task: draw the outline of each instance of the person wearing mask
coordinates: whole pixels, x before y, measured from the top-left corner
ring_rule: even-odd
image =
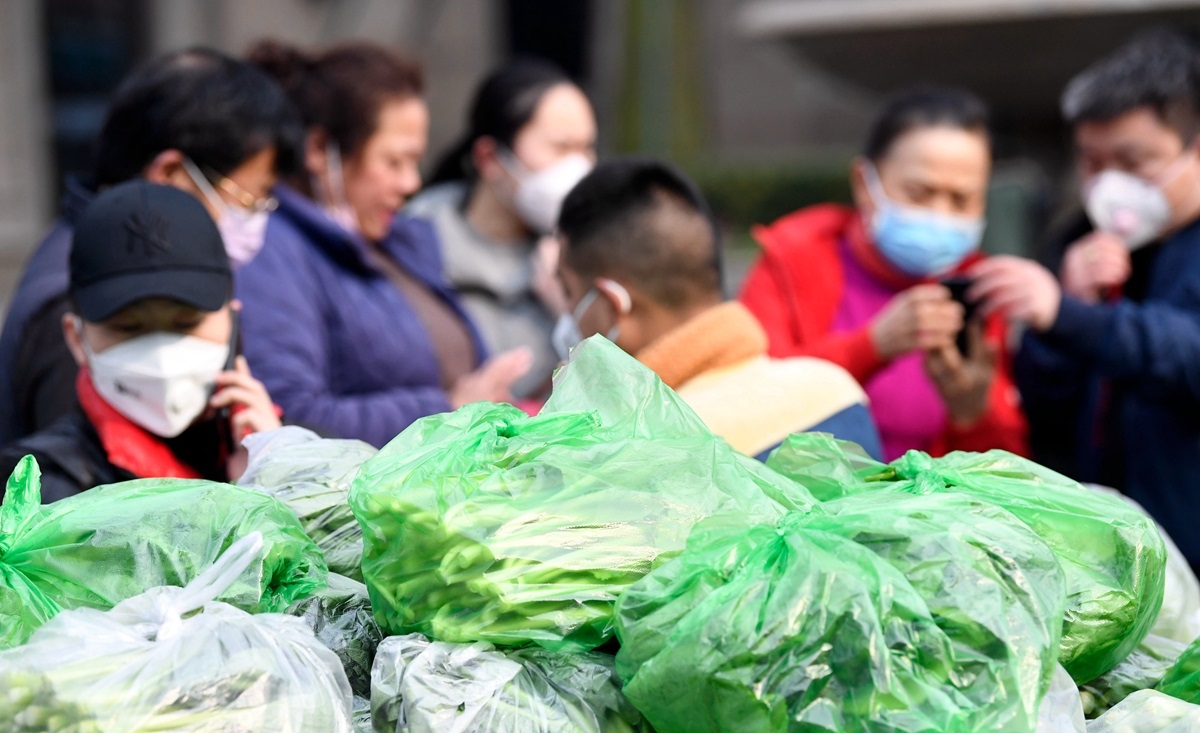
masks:
[[[177,187],[197,197],[216,221],[234,266],[250,261],[262,245],[268,211],[275,205],[270,195],[278,171],[288,170],[293,163],[292,151],[303,133],[294,110],[282,91],[268,76],[250,65],[209,49],[197,48],[164,55],[133,72],[116,91],[98,140],[94,179],[87,185],[70,179],[61,218],[31,256],[9,308],[0,339],[0,446],[43,428],[76,409],[76,364],[61,336],[61,318],[68,310],[68,258],[75,221],[95,191],[135,178]]]
[[[960,274],[978,260],[991,162],[986,106],[978,98],[959,90],[925,87],[905,91],[889,100],[871,127],[863,155],[852,163],[851,185],[855,206],[821,205],[798,211],[753,232],[764,251],[746,279],[740,299],[765,327],[774,357],[813,355],[844,366],[866,389],[888,461],[913,448],[938,455],[954,450],[1006,449],[1019,454],[1027,452],[1025,421],[1009,371],[1006,326],[1002,318],[964,319],[964,307],[939,280]]]
[[[1057,278],[1040,264],[1015,258],[997,258],[976,267],[973,293],[989,311],[1002,312],[1028,326],[1016,363],[1017,380],[1030,411],[1037,449],[1051,442],[1053,466],[1077,479],[1116,487],[1143,506],[1170,534],[1194,567],[1200,567],[1200,537],[1194,531],[1194,506],[1200,494],[1200,470],[1196,465],[1196,448],[1200,443],[1200,214],[1200,51],[1184,38],[1168,33],[1156,33],[1136,40],[1079,74],[1066,88],[1061,105],[1074,134],[1084,207],[1094,228],[1067,246]]]
[[[78,369],[75,386],[80,407],[48,427],[7,446],[0,454],[0,473],[8,477],[23,456],[33,454],[42,470],[42,502],[51,502],[100,485],[140,478],[200,478],[218,481],[236,480],[247,459],[238,442],[246,434],[280,427],[280,418],[264,387],[251,376],[245,360],[237,355],[236,305],[232,302],[232,270],[220,231],[196,197],[171,187],[135,180],[110,188],[97,196],[77,218],[69,260],[69,312],[62,317],[61,332]]]
[[[420,68],[381,47],[366,43],[345,44],[313,56],[269,40],[252,48],[249,57],[280,81],[300,111],[306,127],[305,175],[277,188],[278,208],[272,213],[262,254],[238,272],[235,289],[244,303],[248,361],[292,419],[332,434],[382,446],[418,418],[480,400],[509,401],[511,385],[529,369],[529,352],[517,349],[485,362],[486,349],[445,278],[437,238],[430,223],[396,213],[420,185],[419,162],[425,150],[429,123]]]
[[[557,359],[551,344],[552,328],[563,307],[561,289],[555,276],[556,243],[551,235],[563,198],[595,162],[596,120],[587,96],[563,72],[546,62],[519,59],[484,79],[471,105],[468,134],[463,142],[447,154],[433,176],[434,185],[413,199],[406,212],[432,221],[439,235],[444,253],[447,278],[461,296],[489,348],[497,352],[527,345],[535,358],[528,374],[514,385],[515,397],[539,399],[546,396]]]
[[[879,456],[879,439],[866,406],[864,391],[843,368],[816,358],[771,359],[767,355],[767,335],[748,310],[738,302],[723,302],[719,245],[713,220],[695,185],[671,166],[654,160],[627,159],[602,162],[567,195],[558,224],[563,249],[559,270],[571,308],[555,335],[564,359],[569,348],[591,334],[603,334],[650,369],[694,409],[714,433],[745,454],[764,458],[790,434],[808,430],[826,432],[861,445],[872,455]]]

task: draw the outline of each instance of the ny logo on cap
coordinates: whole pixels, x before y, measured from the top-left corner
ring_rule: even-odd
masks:
[[[152,210],[131,213],[124,225],[129,235],[126,242],[127,251],[132,253],[140,246],[142,255],[151,256],[157,253],[165,253],[171,251],[171,245],[167,233],[167,221]]]

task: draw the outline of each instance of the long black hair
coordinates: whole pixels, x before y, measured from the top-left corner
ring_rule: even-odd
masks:
[[[470,154],[475,141],[482,137],[490,137],[510,148],[519,132],[532,118],[545,93],[556,86],[574,83],[567,74],[556,66],[544,60],[526,58],[516,60],[497,70],[483,80],[476,92],[470,111],[468,132],[461,140],[441,157],[430,179],[430,184],[458,180],[474,180],[476,174],[470,162]]]

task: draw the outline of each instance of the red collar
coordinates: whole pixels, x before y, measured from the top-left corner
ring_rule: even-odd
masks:
[[[179,460],[161,438],[152,434],[127,418],[106,402],[96,390],[86,367],[80,370],[76,382],[76,389],[82,409],[99,436],[110,463],[131,473],[138,478],[178,478],[197,479],[203,477],[195,469]]]

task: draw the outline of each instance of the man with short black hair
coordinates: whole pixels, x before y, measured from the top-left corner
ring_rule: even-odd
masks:
[[[1063,95],[1063,111],[1074,132],[1082,183],[1082,200],[1091,224],[1070,239],[1056,279],[1048,270],[1030,262],[1002,257],[979,266],[973,295],[986,301],[987,310],[1003,310],[1030,325],[1016,367],[1039,459],[1081,480],[1116,486],[1140,503],[1166,528],[1195,567],[1200,564],[1200,536],[1194,532],[1195,503],[1200,496],[1200,471],[1195,454],[1200,442],[1200,204],[1200,50],[1186,38],[1161,31],[1136,40],[1076,76]]]
[[[98,190],[138,177],[155,183],[173,186],[196,196],[217,223],[227,254],[236,267],[252,259],[261,246],[269,211],[275,206],[270,194],[279,172],[289,172],[297,163],[294,152],[303,133],[298,117],[282,90],[258,68],[210,49],[196,48],[165,55],[136,70],[118,87],[99,138],[94,180],[88,182]],[[71,179],[61,218],[30,257],[6,317],[0,343],[0,446],[45,427],[75,408],[75,364],[61,339],[60,319],[67,310],[68,258],[74,222],[93,195],[91,188]]]
[[[588,334],[603,334],[655,372],[697,412],[712,430],[745,454],[763,457],[792,433],[816,429],[860,444],[875,456],[880,452],[877,433],[866,408],[864,392],[845,370],[829,362],[811,358],[779,360],[767,358],[767,335],[749,311],[736,302],[723,302],[719,243],[707,206],[693,184],[669,165],[651,160],[626,159],[602,162],[570,192],[563,205],[558,224],[563,247],[559,269],[573,311],[556,328],[555,341],[562,354]]]

